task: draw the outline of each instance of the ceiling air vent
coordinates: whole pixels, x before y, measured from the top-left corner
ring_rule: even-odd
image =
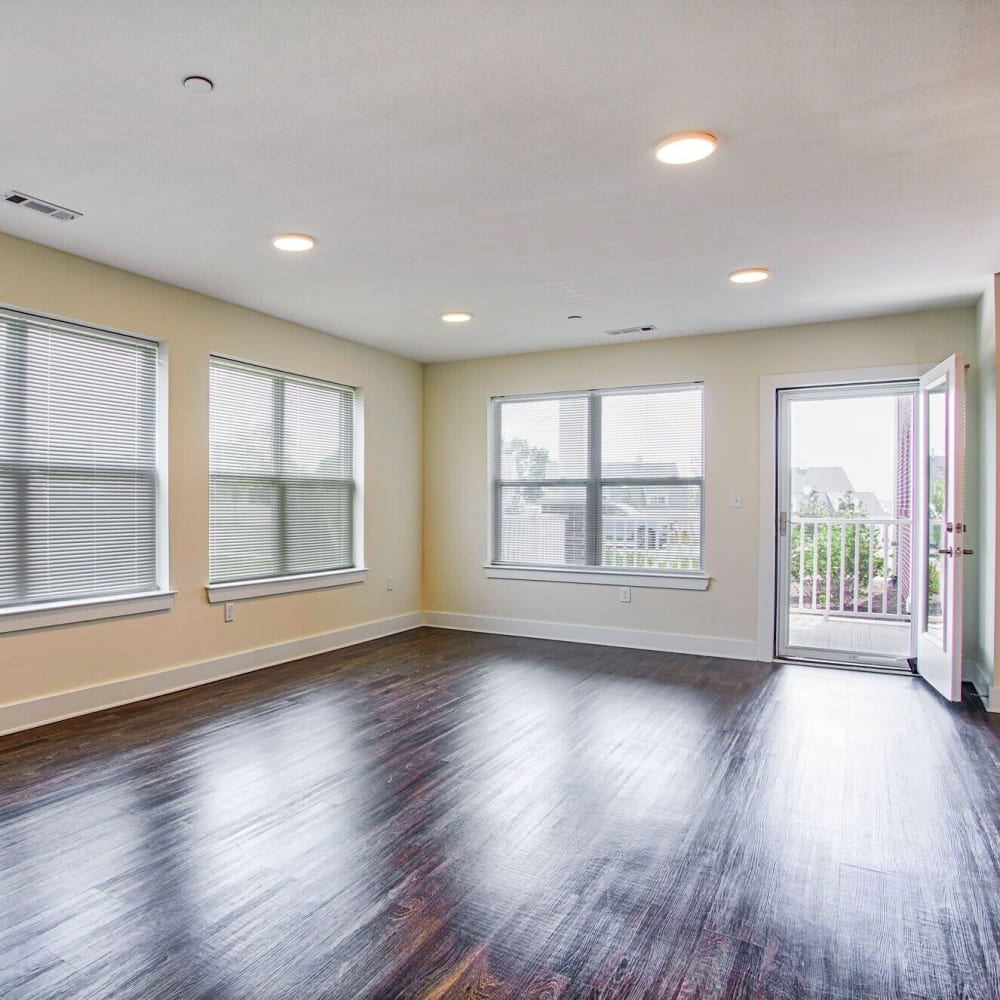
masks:
[[[644,325],[642,326],[634,326],[625,328],[613,329],[605,331],[608,336],[619,336],[628,334],[645,333],[653,332],[657,329],[655,325]]]
[[[80,217],[82,213],[72,210],[14,190],[9,190],[3,196],[3,201],[18,207],[26,208],[60,221],[69,221]]]

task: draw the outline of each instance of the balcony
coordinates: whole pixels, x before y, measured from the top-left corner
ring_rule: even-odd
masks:
[[[788,646],[814,650],[834,650],[903,660],[910,655],[910,553],[912,545],[912,530],[909,518],[833,518],[793,516],[789,522],[790,584],[788,598]]]

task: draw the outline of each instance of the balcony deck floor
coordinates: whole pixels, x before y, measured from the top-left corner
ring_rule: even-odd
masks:
[[[904,659],[910,656],[910,621],[870,619],[832,616],[825,618],[820,614],[801,613],[793,611],[790,616],[789,635],[791,645],[831,651],[837,650],[861,654],[869,653],[881,657],[889,656]]]

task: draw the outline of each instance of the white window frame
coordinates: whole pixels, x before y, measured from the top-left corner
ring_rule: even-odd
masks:
[[[157,483],[156,506],[156,591],[31,604],[0,609],[0,634],[54,627],[171,610],[174,604],[175,592],[169,588],[168,431],[169,421],[168,404],[169,400],[167,346],[162,340],[126,330],[92,324],[70,318],[0,303],[1,311],[70,329],[149,342],[157,346],[158,356],[156,408],[156,467]]]
[[[701,380],[687,382],[522,394],[509,394],[494,396],[488,402],[487,430],[488,446],[488,495],[489,499],[487,559],[483,566],[484,576],[489,579],[516,580],[661,589],[704,591],[708,589],[711,577],[705,570],[706,500],[706,386]],[[500,447],[498,419],[499,407],[503,402],[541,400],[593,396],[607,396],[677,390],[696,387],[701,390],[702,414],[701,539],[701,570],[630,570],[592,565],[554,566],[517,565],[496,561],[499,518],[496,499],[500,464]],[[604,480],[599,475],[585,477],[590,484],[600,485]],[[642,485],[645,481],[636,477],[633,484]],[[693,477],[684,477],[687,482]]]
[[[214,359],[321,384],[335,385],[352,390],[354,398],[353,478],[354,488],[352,535],[353,567],[304,574],[205,584],[207,603],[214,604],[367,583],[369,569],[364,564],[364,393],[362,388],[319,376],[301,373],[260,362],[214,352],[210,355],[209,368]]]

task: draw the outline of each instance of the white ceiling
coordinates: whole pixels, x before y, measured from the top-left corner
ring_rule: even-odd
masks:
[[[17,188],[86,213],[66,224],[0,203],[0,230],[425,361],[608,342],[606,328],[654,323],[662,336],[750,328],[974,301],[1000,262],[1000,8],[996,0],[573,0],[417,0],[350,2],[291,0],[7,0],[0,29],[0,189]],[[697,166],[665,168],[650,153],[657,138],[682,128],[711,130],[722,140],[717,154]],[[309,255],[281,255],[268,242],[280,231],[309,231],[320,243]],[[726,273],[748,264],[769,266],[774,276],[761,286],[731,286]],[[217,89],[201,97],[180,87],[186,74],[210,75]],[[438,314],[454,308],[475,312],[472,324],[445,326]]]

